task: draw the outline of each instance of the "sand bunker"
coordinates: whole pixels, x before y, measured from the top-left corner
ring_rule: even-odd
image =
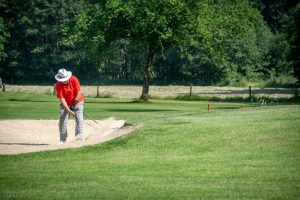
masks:
[[[0,154],[16,154],[33,152],[53,150],[71,148],[78,148],[84,146],[98,144],[132,132],[137,127],[126,124],[124,120],[116,120],[112,118],[102,120],[97,120],[98,124],[90,120],[84,120],[84,136],[83,141],[76,141],[75,136],[75,121],[71,119],[68,123],[68,137],[67,142],[63,145],[58,145],[59,139],[58,120],[0,120]]]

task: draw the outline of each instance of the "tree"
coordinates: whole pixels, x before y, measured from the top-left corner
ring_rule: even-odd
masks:
[[[199,11],[198,4],[190,0],[163,0],[159,1],[155,0],[94,0],[90,2],[95,4],[94,8],[78,17],[77,26],[79,31],[77,34],[82,35],[88,45],[98,51],[102,49],[103,45],[120,38],[124,38],[146,50],[147,54],[146,64],[144,69],[143,82],[143,88],[141,97],[144,101],[148,101],[149,83],[153,68],[153,61],[155,56],[159,53],[163,53],[165,49],[175,46],[179,46],[189,41],[194,36],[197,25],[197,18]]]
[[[299,2],[299,0],[271,0],[273,1],[267,0],[251,0],[261,12],[266,22],[269,26],[273,32],[280,31],[286,26],[286,22],[285,19],[292,8],[294,8]]]
[[[138,81],[140,82],[140,78],[142,73],[141,63],[143,60],[144,55],[139,54],[135,47],[130,44],[128,40],[120,39],[113,42],[106,46],[106,50],[102,52],[101,61],[102,61],[98,67],[99,71],[99,79],[100,83],[103,79],[110,81],[113,80],[114,82],[123,81],[129,82]]]
[[[298,3],[296,7],[292,10],[291,15],[289,22],[287,26],[287,35],[289,39],[288,40],[290,44],[289,59],[292,63],[293,68],[295,77],[298,79],[298,83],[300,83],[300,3]]]
[[[272,43],[271,41],[271,48],[268,57],[268,62],[270,63],[268,67],[276,77],[284,74],[290,75],[292,70],[294,69],[294,76],[299,79],[300,74],[299,65],[299,0],[276,0],[272,1],[266,0],[252,0],[255,4],[260,10],[266,22],[271,28],[275,35]]]
[[[268,43],[272,38],[272,34],[264,22],[258,10],[251,6],[247,0],[219,0],[211,1],[207,0],[202,2],[202,10],[199,19],[198,33],[200,34],[195,43],[191,44],[187,49],[185,57],[186,61],[184,67],[193,81],[205,83],[225,82],[225,84],[233,84],[239,81],[253,79],[258,77],[261,70],[267,66],[266,55],[268,52]]]
[[[5,44],[6,44],[9,37],[9,34],[5,28],[4,23],[4,21],[2,17],[0,17],[0,61],[1,61],[7,57],[7,53],[5,51]]]
[[[64,37],[63,28],[69,24],[74,18],[75,14],[85,7],[83,0],[21,0],[2,0],[0,4],[0,10],[3,17],[4,33],[9,36],[4,44],[5,46],[3,53],[5,57],[1,60],[0,69],[0,75],[8,82],[15,83],[16,81],[21,82],[45,82],[54,81],[53,76],[57,71],[57,69],[63,66],[72,69],[72,71],[90,72],[90,70],[84,70],[84,66],[89,65],[88,60],[83,56],[84,52],[78,52],[78,48],[66,45],[64,42]],[[83,63],[83,67],[78,67]]]

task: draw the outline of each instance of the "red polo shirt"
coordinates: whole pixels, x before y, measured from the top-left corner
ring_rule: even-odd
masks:
[[[62,99],[60,98],[64,98],[69,106],[71,106],[78,92],[79,90],[80,92],[80,85],[79,81],[75,76],[71,76],[71,77],[69,80],[68,84],[64,84],[61,82],[57,82],[56,86],[57,98]],[[78,99],[78,102],[82,102],[84,98],[82,94]]]

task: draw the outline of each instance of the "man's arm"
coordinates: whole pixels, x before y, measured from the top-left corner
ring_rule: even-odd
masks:
[[[80,95],[81,97],[81,92],[80,89],[77,93],[75,98],[70,108],[70,110],[75,112],[75,108],[78,102]]]
[[[60,98],[61,104],[68,112],[70,114],[75,115],[75,112],[71,110],[70,109],[67,104],[65,99],[64,98]]]
[[[79,98],[79,97],[83,95],[82,94],[81,90],[79,90],[76,95],[75,100],[77,103]]]

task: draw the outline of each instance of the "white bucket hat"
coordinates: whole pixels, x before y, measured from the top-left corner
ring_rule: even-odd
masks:
[[[55,79],[60,82],[63,82],[69,80],[72,75],[72,72],[70,71],[65,70],[67,69],[62,68],[61,70],[60,68],[57,75],[55,75]]]

